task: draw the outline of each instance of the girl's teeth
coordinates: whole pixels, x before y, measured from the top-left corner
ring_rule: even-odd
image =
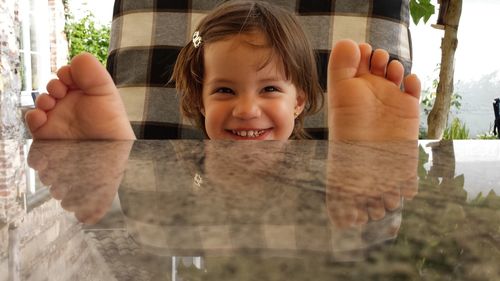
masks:
[[[232,133],[239,136],[246,137],[257,137],[261,135],[264,131],[265,130],[258,130],[240,131],[232,130]]]

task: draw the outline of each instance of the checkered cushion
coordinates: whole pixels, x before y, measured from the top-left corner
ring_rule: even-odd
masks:
[[[167,85],[177,56],[180,50],[190,39],[196,25],[202,17],[222,0],[115,0],[109,56],[107,66],[123,98],[132,126],[137,137],[141,139],[153,139],[204,138],[203,133],[180,115],[179,100],[173,85]],[[368,42],[375,48],[382,48],[388,50],[392,57],[402,61],[407,74],[411,67],[411,44],[409,30],[409,0],[268,0],[296,12],[312,42],[318,57],[318,67],[322,88],[326,89],[326,72],[329,54],[332,46],[339,39],[350,38],[358,42]],[[326,111],[324,107],[321,112],[304,120],[306,129],[317,139],[327,138]]]

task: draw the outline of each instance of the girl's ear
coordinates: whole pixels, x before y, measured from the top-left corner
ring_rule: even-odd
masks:
[[[297,91],[296,107],[296,111],[297,115],[301,114],[304,109],[306,101],[306,95],[303,91],[299,91],[298,93]]]
[[[202,106],[200,109],[200,113],[205,117],[205,110]]]

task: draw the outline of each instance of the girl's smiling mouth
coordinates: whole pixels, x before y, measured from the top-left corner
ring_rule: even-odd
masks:
[[[253,139],[260,139],[264,137],[272,129],[270,128],[266,129],[233,129],[225,130],[238,138]]]

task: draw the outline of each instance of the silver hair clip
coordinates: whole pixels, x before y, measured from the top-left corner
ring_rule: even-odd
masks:
[[[202,37],[200,35],[199,31],[195,31],[193,34],[192,41],[195,48],[197,48],[201,45],[202,41]]]

